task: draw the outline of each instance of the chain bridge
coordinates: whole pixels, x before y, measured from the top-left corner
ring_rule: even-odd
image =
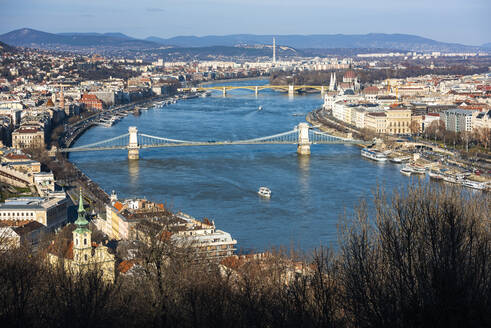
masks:
[[[328,90],[328,86],[316,85],[292,85],[294,84],[286,85],[268,85],[257,86],[256,85],[250,86],[216,86],[204,87],[180,88],[179,91],[189,92],[204,91],[217,91],[222,92],[225,97],[228,91],[241,89],[254,91],[255,95],[259,95],[259,91],[269,89],[292,94],[299,91],[317,91],[323,94]]]
[[[251,139],[231,141],[193,141],[174,139],[164,137],[154,136],[138,132],[137,127],[129,127],[128,133],[105,140],[85,145],[69,148],[62,148],[58,151],[65,153],[73,152],[96,151],[105,151],[123,149],[128,149],[128,159],[139,159],[139,149],[154,148],[195,146],[224,146],[233,145],[288,144],[297,145],[297,153],[301,155],[310,155],[310,145],[315,144],[360,144],[364,141],[347,138],[342,138],[330,135],[326,133],[311,129],[307,123],[300,123],[291,130],[282,133]]]

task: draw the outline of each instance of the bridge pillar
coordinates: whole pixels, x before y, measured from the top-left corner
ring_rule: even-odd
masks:
[[[321,86],[321,95],[322,97],[325,93],[325,86]]]
[[[255,95],[257,96],[259,91],[258,86],[256,86],[255,89]]]
[[[293,95],[294,93],[294,85],[292,84],[289,85],[289,89],[288,91],[289,95]]]
[[[223,96],[225,97],[227,93],[227,91],[226,87],[223,87]]]
[[[298,139],[297,154],[302,155],[310,155],[311,153],[310,148],[309,133],[309,125],[306,123],[299,123],[298,128],[297,126],[298,132]]]
[[[129,128],[129,134],[128,155],[128,159],[133,160],[138,160],[139,158],[139,152],[138,137],[137,139],[138,132],[137,127],[132,126],[130,127]]]

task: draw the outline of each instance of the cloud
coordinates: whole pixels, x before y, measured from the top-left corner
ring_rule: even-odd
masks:
[[[164,12],[165,10],[161,8],[155,8],[149,7],[151,8],[146,8],[146,11],[149,12]]]

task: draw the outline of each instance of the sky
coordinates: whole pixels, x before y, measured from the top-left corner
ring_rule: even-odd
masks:
[[[134,37],[143,38],[150,36],[167,37],[183,35],[270,34],[276,35],[289,34],[339,34],[394,33],[412,34],[430,38],[439,41],[475,45],[491,42],[491,0],[352,0],[348,1],[314,0],[130,0],[0,0],[0,35],[15,29],[27,27],[53,33],[66,32],[121,32]]]

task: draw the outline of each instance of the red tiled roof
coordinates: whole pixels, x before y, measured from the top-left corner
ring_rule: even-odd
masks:
[[[118,201],[116,202],[115,202],[113,206],[119,211],[121,211],[122,210],[124,205],[120,202]]]
[[[350,70],[346,72],[343,77],[346,78],[355,78],[356,76],[355,72],[351,70]]]
[[[23,154],[10,153],[5,156],[7,159],[18,160],[26,159],[28,160],[30,159],[27,155]]]
[[[124,274],[125,273],[127,272],[135,265],[136,261],[134,260],[123,260],[118,266],[118,271]]]

